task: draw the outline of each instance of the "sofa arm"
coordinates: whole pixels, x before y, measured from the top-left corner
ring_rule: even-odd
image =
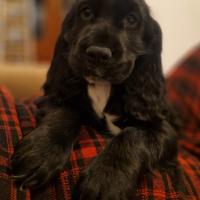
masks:
[[[45,65],[24,65],[6,64],[8,65],[0,65],[0,85],[3,85],[10,89],[10,90],[15,97],[18,98],[22,99],[30,97],[40,92],[42,86],[45,80],[47,71],[47,66]]]

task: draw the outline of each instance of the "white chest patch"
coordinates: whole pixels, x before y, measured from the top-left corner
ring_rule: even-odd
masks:
[[[112,123],[118,118],[118,116],[114,116],[104,112],[104,110],[108,102],[111,92],[111,85],[109,82],[100,80],[96,80],[95,78],[89,77],[84,78],[88,81],[88,94],[91,99],[93,108],[97,115],[101,118],[105,118],[107,125],[108,128],[113,135],[118,135],[121,131],[121,129]]]

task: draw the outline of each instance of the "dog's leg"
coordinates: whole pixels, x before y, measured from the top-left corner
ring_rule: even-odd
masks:
[[[19,143],[16,147],[15,152],[11,158],[11,162],[13,177],[16,181],[20,183],[22,187],[29,187],[36,188],[41,186],[48,182],[55,174],[59,170],[63,168],[66,163],[68,159],[74,143],[77,137],[80,127],[79,116],[76,112],[69,108],[59,108],[55,109],[52,109],[48,112],[39,126],[29,134],[24,137]]]
[[[137,184],[138,175],[144,170],[151,170],[158,165],[161,161],[166,162],[174,159],[172,157],[176,158],[176,134],[169,124],[165,121],[163,121],[160,126],[158,125],[151,129],[129,127],[123,130],[121,134],[117,136],[112,140],[101,154],[94,160],[89,168],[82,175],[74,191],[74,200],[111,200],[109,199],[118,200],[125,200],[132,199],[134,195]]]

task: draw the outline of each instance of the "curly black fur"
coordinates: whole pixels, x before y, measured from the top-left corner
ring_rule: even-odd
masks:
[[[165,84],[161,64],[162,35],[159,25],[151,16],[147,4],[142,0],[77,0],[64,20],[62,30],[57,42],[54,55],[44,88],[44,96],[38,106],[44,115],[40,124],[32,133],[27,135],[18,145],[12,159],[13,174],[22,185],[28,187],[40,187],[49,181],[57,171],[63,168],[76,140],[81,124],[89,125],[99,130],[105,130],[105,121],[99,118],[92,108],[90,99],[87,94],[87,82],[83,77],[90,75],[100,77],[112,83],[112,94],[104,111],[120,116],[119,120],[114,123],[122,129],[121,134],[113,138],[102,153],[95,159],[91,165],[82,175],[75,191],[74,199],[92,200],[97,199],[105,200],[109,199],[118,200],[126,200],[131,198],[140,173],[152,170],[156,167],[168,167],[176,163],[177,149],[177,137],[168,119],[169,112],[165,97]],[[86,50],[91,46],[105,47],[112,54],[111,58],[105,57],[89,60]]]

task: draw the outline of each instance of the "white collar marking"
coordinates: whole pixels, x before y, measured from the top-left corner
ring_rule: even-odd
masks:
[[[108,128],[113,135],[118,135],[121,131],[121,129],[112,123],[119,117],[104,112],[104,110],[108,102],[111,92],[111,85],[109,82],[100,80],[96,80],[90,77],[89,77],[84,78],[88,81],[88,86],[87,91],[88,89],[88,94],[92,102],[92,106],[97,115],[101,118],[105,118],[107,125]]]

